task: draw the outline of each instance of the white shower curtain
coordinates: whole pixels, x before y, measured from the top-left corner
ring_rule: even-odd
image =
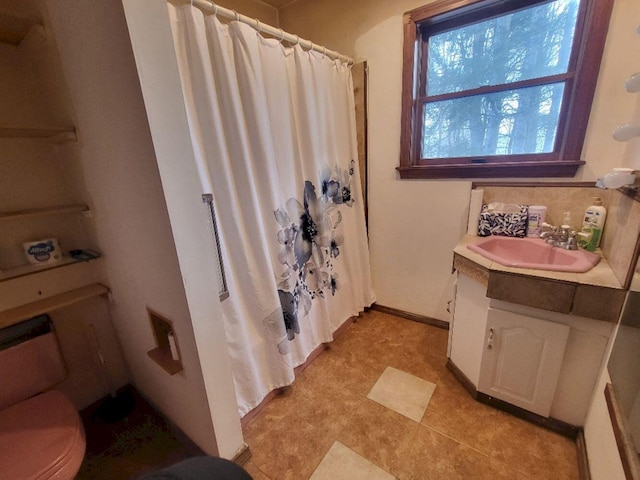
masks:
[[[168,3],[190,130],[205,193],[213,193],[218,218],[226,277],[230,294],[222,304],[240,414],[247,414],[273,389],[293,383],[295,366],[301,365],[316,347],[332,340],[332,334],[342,323],[374,302],[370,279],[368,249],[357,159],[353,92],[350,68],[319,53],[305,51],[299,46],[285,47],[277,39],[266,39],[250,26],[234,21],[227,25],[189,5],[177,6]]]

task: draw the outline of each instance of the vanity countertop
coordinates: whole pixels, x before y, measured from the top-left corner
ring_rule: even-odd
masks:
[[[616,323],[627,293],[604,257],[589,271],[582,273],[563,272],[509,267],[488,259],[468,249],[468,245],[481,241],[487,237],[464,236],[454,249],[453,268],[479,282],[487,287],[487,297],[518,304],[531,306],[547,310]]]
[[[454,249],[454,253],[474,263],[478,266],[488,271],[508,273],[550,280],[617,289],[623,289],[623,287],[617,278],[604,256],[598,264],[588,271],[583,273],[561,272],[542,270],[511,267],[506,266],[488,259],[479,254],[468,249],[467,246],[478,242],[486,238],[478,236],[464,236]],[[601,251],[595,251],[602,256]]]

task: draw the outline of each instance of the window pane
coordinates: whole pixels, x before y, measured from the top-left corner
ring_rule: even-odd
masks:
[[[565,83],[552,84],[428,103],[424,104],[422,158],[482,157],[496,155],[546,153],[553,152]]]
[[[429,38],[427,81],[427,95],[434,95],[462,91],[488,85],[497,85],[558,74],[566,73],[570,57],[580,0],[558,0],[435,35]]]

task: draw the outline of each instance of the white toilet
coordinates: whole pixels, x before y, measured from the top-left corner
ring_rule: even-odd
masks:
[[[43,315],[0,330],[0,478],[15,480],[62,480],[73,479],[77,473],[83,460],[86,445],[83,425],[77,410],[66,396],[55,390],[45,391],[66,378],[66,370],[49,317]]]

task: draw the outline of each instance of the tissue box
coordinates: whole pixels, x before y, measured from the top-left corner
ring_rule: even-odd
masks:
[[[485,236],[496,235],[514,237],[525,237],[526,233],[528,213],[528,206],[511,204],[493,203],[494,204],[484,205],[479,217],[478,236]]]
[[[45,239],[33,241],[23,243],[23,246],[27,260],[32,264],[37,265],[46,265],[59,262],[63,256],[60,246],[56,238],[49,238]]]

